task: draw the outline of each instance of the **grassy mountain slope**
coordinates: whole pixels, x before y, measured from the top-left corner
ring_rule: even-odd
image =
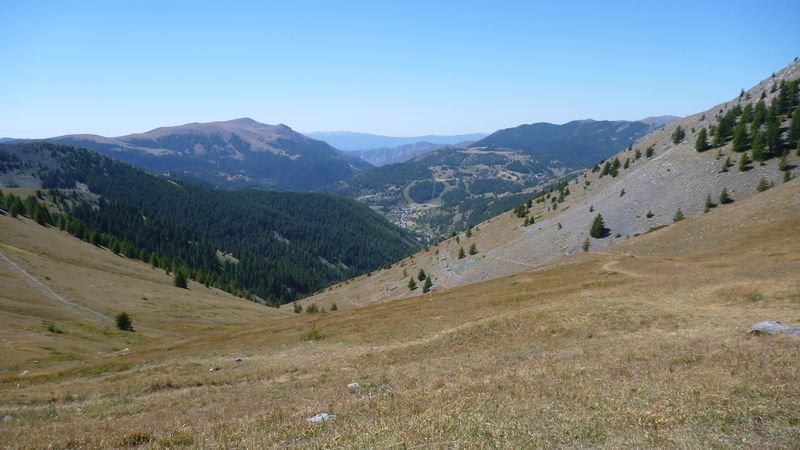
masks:
[[[228,285],[240,287],[266,299],[286,301],[320,288],[330,282],[380,267],[408,253],[415,245],[410,237],[367,208],[351,200],[320,194],[284,193],[252,190],[220,191],[189,184],[183,185],[157,177],[87,150],[41,142],[0,145],[0,154],[9,161],[4,170],[19,180],[25,176],[39,181],[44,188],[87,190],[101,197],[99,201],[71,208],[71,212],[91,229],[110,234],[149,252],[157,252],[189,267],[209,272]],[[217,251],[232,255],[238,263],[222,263]],[[69,192],[58,197],[72,197]]]
[[[91,135],[70,135],[53,138],[48,141],[91,149],[130,164],[160,173],[167,173],[178,179],[198,179],[216,186],[231,188],[257,187],[281,190],[310,191],[330,183],[353,176],[372,166],[355,157],[344,154],[324,142],[312,139],[294,131],[286,125],[267,125],[245,118],[221,122],[195,123],[172,127],[164,127],[147,132],[113,138]]]
[[[0,215],[0,254],[0,277],[3,287],[0,292],[2,355],[2,370],[7,371],[10,366],[29,367],[33,360],[49,360],[58,368],[78,368],[87,361],[102,361],[117,354],[125,347],[175,342],[192,335],[201,336],[211,332],[256,323],[266,323],[284,315],[274,309],[238,299],[224,292],[190,282],[189,290],[174,288],[172,277],[141,262],[129,259],[79,240],[58,229],[43,227],[28,219]],[[29,280],[10,270],[4,257],[59,296],[78,307],[71,307],[48,297]],[[114,332],[113,320],[116,313],[127,311],[133,318],[135,333]],[[58,332],[47,331],[46,324],[52,324]],[[98,320],[93,312],[102,317]]]
[[[541,203],[534,203],[526,216],[534,219],[534,225],[524,226],[524,219],[507,212],[478,225],[469,239],[462,233],[369,278],[353,280],[328,294],[333,298],[340,295],[357,304],[418,295],[421,289],[410,291],[407,286],[410,277],[421,269],[434,276],[434,288],[447,288],[530,270],[562,256],[581,252],[583,244],[588,237],[590,252],[606,246],[672,223],[678,209],[686,216],[702,214],[706,197],[710,196],[718,207],[711,210],[724,209],[728,205],[720,205],[719,196],[725,188],[736,201],[758,194],[760,179],[780,185],[783,179],[779,158],[772,158],[761,164],[750,164],[745,171],[739,171],[736,165],[743,152],[734,152],[731,143],[701,153],[694,149],[697,136],[703,127],[710,128],[721,117],[738,105],[757,102],[763,96],[767,104],[780,96],[780,89],[772,90],[783,80],[794,80],[800,77],[800,64],[795,63],[746,92],[742,97],[672,123],[649,134],[635,143],[630,151],[626,149],[609,159],[617,158],[622,162],[617,176],[600,176],[602,172],[587,171],[567,184],[571,193],[554,210],[552,201],[558,197],[558,191]],[[600,213],[609,231],[602,239],[589,238],[592,221]],[[797,176],[800,157],[793,148],[788,148],[787,167],[792,176]],[[479,254],[458,259],[459,249],[467,250],[474,242]],[[687,134],[683,141],[675,145],[672,135],[679,125]],[[726,158],[733,160],[733,165],[726,173],[721,170]],[[652,147],[653,155],[647,158],[647,149]],[[626,170],[623,165],[627,158],[629,165]],[[642,155],[639,159],[634,158],[637,151]]]
[[[332,444],[347,447],[542,447],[791,448],[798,439],[800,380],[794,364],[800,341],[790,336],[748,337],[744,331],[756,321],[771,319],[800,325],[800,257],[797,225],[800,221],[800,184],[796,180],[644,236],[607,246],[602,252],[579,253],[534,270],[487,282],[347,311],[295,315],[200,337],[190,331],[182,343],[123,342],[130,352],[79,356],[75,368],[65,367],[56,354],[33,363],[7,365],[0,375],[0,403],[13,422],[0,428],[0,439],[10,448],[46,447],[49,443],[75,447],[188,446],[211,448],[318,447]],[[313,425],[305,419],[321,411],[337,414],[333,421]],[[22,256],[33,243],[14,241]],[[33,272],[39,262],[15,258]],[[316,330],[324,339],[307,341],[310,330]],[[62,338],[39,331],[47,342]],[[351,392],[345,386],[355,380],[361,387]],[[343,294],[334,299],[343,306],[347,300]],[[36,275],[49,275],[49,267],[43,267]],[[0,226],[11,220],[0,216]]]

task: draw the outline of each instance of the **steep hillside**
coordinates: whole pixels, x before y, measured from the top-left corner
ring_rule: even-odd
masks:
[[[540,123],[499,131],[465,148],[449,146],[398,164],[387,165],[336,183],[325,191],[348,196],[379,210],[396,223],[425,234],[432,238],[481,222],[510,207],[522,197],[507,197],[537,191],[547,182],[578,169],[588,167],[602,157],[608,156],[626,147],[653,126],[641,122],[577,121],[562,125]]]
[[[217,309],[198,296],[186,304],[164,278],[140,283],[142,277],[161,276],[142,266],[129,278],[124,271],[107,285],[77,264],[54,264],[37,256],[46,250],[55,262],[69,257],[75,249],[43,240],[46,229],[28,239],[14,237],[15,252],[1,250],[61,294],[75,296],[97,282],[103,298],[152,312],[149,317],[184,314],[197,323],[231,320],[258,322],[221,330],[213,323],[204,331],[173,329],[185,338],[156,343],[133,334],[113,332],[95,337],[100,353],[61,350],[82,328],[60,318],[55,321],[66,333],[56,336],[33,321],[21,335],[4,334],[0,354],[0,413],[11,418],[0,429],[0,439],[7,448],[45,448],[54,443],[72,448],[173,447],[226,448],[311,448],[333,446],[357,448],[438,448],[444,446],[476,448],[793,448],[798,440],[800,381],[795,365],[800,343],[794,336],[747,336],[747,327],[765,319],[800,325],[800,239],[800,183],[794,181],[647,235],[609,246],[601,252],[582,252],[514,276],[357,309],[271,318]],[[20,299],[23,286],[4,284],[0,304]],[[116,256],[103,271],[125,270],[130,263]],[[329,310],[331,299],[344,306],[357,299],[342,295],[316,304]],[[323,411],[336,417],[314,424],[307,419]],[[9,350],[30,352],[25,360],[7,358]],[[97,261],[100,250],[91,248],[84,261]],[[0,217],[3,234],[11,218]],[[144,317],[143,326],[158,327]],[[176,302],[161,309],[161,301]],[[203,290],[192,285],[189,294]]]
[[[157,177],[87,150],[42,142],[0,144],[0,181],[25,180],[42,187],[51,206],[70,214],[51,220],[78,236],[104,246],[117,246],[118,250],[167,269],[183,264],[191,276],[232,292],[252,293],[272,303],[288,301],[309,293],[329,283],[380,267],[409,253],[416,245],[412,238],[366,207],[351,200],[320,194],[287,193],[253,190],[221,191],[190,184],[180,184]],[[35,197],[26,214],[32,218],[37,210]],[[7,200],[6,210],[14,204]]]
[[[730,206],[719,202],[722,191],[726,191],[735,203],[797,174],[800,157],[797,152],[797,137],[791,138],[792,115],[797,116],[798,97],[796,91],[790,108],[784,106],[780,115],[773,114],[784,143],[781,152],[765,150],[774,154],[762,163],[746,164],[741,171],[737,166],[743,155],[753,156],[750,148],[734,151],[731,137],[722,140],[718,147],[699,152],[694,148],[701,129],[719,128],[720,120],[725,123],[734,111],[745,110],[747,104],[757,104],[762,98],[765,105],[780,103],[795,83],[786,83],[786,89],[780,89],[781,82],[800,79],[800,63],[795,63],[731,101],[672,123],[647,135],[630,147],[561,186],[566,195],[562,196],[558,190],[541,196],[516,199],[518,204],[532,203],[479,224],[470,232],[471,238],[462,233],[370,277],[353,280],[324,295],[334,298],[341,296],[357,304],[418,295],[422,289],[408,290],[409,278],[422,269],[433,276],[433,289],[452,287],[495,278],[536,268],[559,257],[581,252],[588,239],[588,251],[597,251],[610,244],[622,241],[672,223],[679,209],[684,216],[703,214],[707,196],[716,207],[709,208],[709,216]],[[607,231],[598,238],[590,238],[590,229],[598,213],[602,215]],[[769,112],[765,111],[758,134],[767,132]],[[467,252],[474,242],[478,253],[459,258],[460,248]],[[675,142],[675,132],[679,126],[685,135],[680,142]],[[733,165],[723,172],[723,166],[729,157]],[[613,159],[619,160],[619,168],[613,169]],[[785,163],[777,156],[785,151]]]
[[[435,144],[424,141],[420,141],[411,144],[407,144],[394,147],[386,147],[349,151],[347,152],[377,167],[392,164],[401,163],[423,154],[428,153],[443,146],[440,144]]]
[[[311,191],[325,185],[357,174],[371,166],[355,157],[344,154],[324,142],[312,139],[294,131],[286,125],[266,125],[247,118],[242,118],[224,122],[194,123],[179,126],[158,128],[152,131],[113,138],[91,135],[71,135],[52,138],[47,141],[95,150],[118,160],[159,173],[166,173],[177,179],[196,179],[218,186],[230,188],[253,187],[295,191]]]

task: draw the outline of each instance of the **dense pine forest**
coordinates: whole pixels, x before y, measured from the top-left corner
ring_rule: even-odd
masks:
[[[216,190],[188,183],[180,184],[155,176],[87,150],[42,142],[0,144],[0,160],[8,162],[8,169],[25,170],[40,179],[49,201],[61,213],[59,217],[44,218],[93,243],[106,246],[127,256],[146,260],[154,266],[187,273],[188,277],[246,296],[254,294],[273,304],[285,303],[318,290],[331,283],[383,266],[412,252],[418,246],[409,235],[393,226],[372,210],[351,200],[324,194],[283,193],[255,190],[233,191]],[[16,208],[33,217],[38,208],[29,200],[27,210]],[[6,195],[5,204],[26,202],[10,200]]]

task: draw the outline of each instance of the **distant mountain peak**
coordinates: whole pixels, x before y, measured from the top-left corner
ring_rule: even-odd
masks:
[[[233,119],[226,122],[224,123],[227,123],[239,125],[264,125],[260,123],[251,118],[247,117],[243,117],[241,118]]]

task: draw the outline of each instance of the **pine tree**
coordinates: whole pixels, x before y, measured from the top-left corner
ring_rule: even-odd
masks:
[[[182,269],[174,270],[175,275],[173,280],[174,286],[180,288],[187,289],[187,280],[186,275]]]
[[[417,288],[417,284],[414,278],[410,278],[408,283],[407,285],[409,289],[410,290],[412,291],[416,289]]]
[[[472,226],[470,225],[467,229],[465,234],[466,238],[468,238],[472,237]]]
[[[429,292],[432,286],[432,284],[431,277],[427,277],[423,286],[423,293],[425,293]]]
[[[654,215],[651,210],[652,209],[648,209],[648,212],[647,210],[646,216],[648,219],[653,217]]]
[[[707,132],[705,127],[700,130],[696,142],[695,147],[698,152],[702,152],[708,149],[709,147],[707,139]]]
[[[330,311],[338,311],[338,307],[336,303],[334,302],[333,302],[330,307]]]
[[[800,144],[800,107],[795,107],[790,127],[789,127],[787,139],[787,144],[792,145],[790,144],[795,143]]]
[[[424,270],[422,269],[421,268],[418,274],[418,280],[421,281],[425,280],[426,278],[426,274]]]
[[[719,203],[723,205],[726,204],[732,203],[732,199],[729,194],[727,190],[727,188],[723,188],[722,192],[720,194],[719,199]]]
[[[769,185],[764,177],[762,177],[759,182],[757,186],[757,190],[758,192],[762,192],[768,189],[769,189]]]
[[[742,153],[742,154],[739,161],[738,166],[739,171],[745,171],[748,169],[748,165],[750,162],[749,158],[746,153]]]
[[[296,302],[293,302],[293,312],[297,314],[301,313],[303,309],[302,305]]]
[[[726,159],[723,163],[722,167],[721,168],[721,172],[728,172],[728,169],[731,167],[732,163],[730,159],[730,157],[726,157]]]
[[[604,237],[607,231],[602,217],[599,213],[595,218],[590,229],[590,236],[593,238],[600,238]]]
[[[478,251],[475,243],[472,243],[469,249],[469,253],[470,255],[474,255],[478,253]]]
[[[765,155],[766,158],[774,157],[781,154],[781,141],[779,125],[779,120],[776,117],[768,122],[765,134],[765,140],[767,145],[768,151]]]
[[[710,194],[708,194],[705,200],[704,205],[704,213],[710,212],[708,211],[715,206],[712,201]]]
[[[131,318],[126,312],[122,312],[117,314],[115,318],[116,325],[118,329],[125,331],[134,331]]]
[[[645,157],[646,156],[648,158],[652,157],[654,154],[654,147],[652,144],[651,146],[647,148]]]
[[[782,154],[778,164],[778,167],[780,171],[787,171],[788,167],[786,159],[787,153],[785,150]]]
[[[787,182],[791,180],[792,178],[790,171],[786,170],[788,171],[784,171],[783,182]]]
[[[733,150],[737,152],[740,152],[745,150],[748,144],[747,139],[747,133],[744,122],[740,122],[735,128],[732,146]]]
[[[635,151],[635,156],[634,154],[635,160],[636,160],[640,159],[642,155],[640,150],[637,148]]]
[[[466,257],[465,252],[463,247],[462,246],[459,250],[458,255],[458,259],[462,259]]]
[[[628,157],[626,157],[626,159],[623,165],[623,169],[628,169],[629,167],[630,162],[630,158]]]
[[[590,245],[590,239],[588,238],[586,238],[582,244],[582,249],[584,252],[588,252]]]
[[[681,221],[685,218],[683,213],[681,209],[679,208],[676,212],[673,218],[673,223]]]
[[[681,142],[685,139],[685,132],[679,124],[672,134],[672,139],[674,144],[677,144]]]
[[[753,138],[752,147],[752,160],[760,163],[764,161],[765,154],[764,156],[765,145],[763,135],[760,131],[756,131],[756,132]]]

